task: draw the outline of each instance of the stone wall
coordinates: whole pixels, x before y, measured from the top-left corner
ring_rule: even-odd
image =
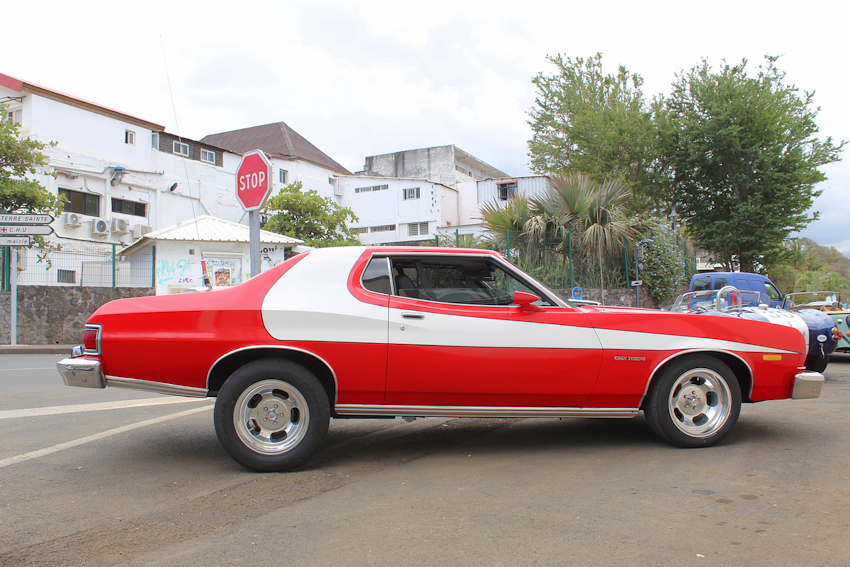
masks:
[[[605,298],[604,305],[617,306],[635,307],[636,299],[634,288],[622,288],[620,289],[605,289]],[[646,308],[657,309],[656,303],[643,287],[640,294],[640,308]],[[599,288],[583,288],[583,299],[596,301],[600,301],[601,294]],[[570,289],[558,290],[563,295],[568,298],[572,295]]]
[[[26,345],[68,344],[73,345],[81,343],[84,331],[84,324],[88,317],[100,306],[115,299],[153,295],[153,288],[90,287],[32,286],[18,286],[17,344]],[[10,292],[0,292],[0,301],[2,317],[0,321],[0,344],[10,345]]]

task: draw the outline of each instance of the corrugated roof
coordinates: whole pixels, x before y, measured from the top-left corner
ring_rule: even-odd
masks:
[[[203,214],[195,219],[190,219],[182,222],[147,234],[121,251],[122,254],[127,254],[134,249],[153,241],[225,242],[242,243],[250,243],[248,226]],[[267,231],[260,230],[260,242],[266,244],[280,244],[293,246],[303,244],[302,240]]]
[[[352,173],[319,149],[283,122],[270,124],[204,136],[201,141],[236,153],[243,154],[249,151],[259,149],[271,157],[277,157],[287,159],[301,159],[347,175]]]

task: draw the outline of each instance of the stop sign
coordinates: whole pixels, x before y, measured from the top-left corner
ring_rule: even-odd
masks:
[[[246,211],[257,210],[263,206],[271,193],[272,187],[271,179],[272,169],[271,164],[261,150],[256,150],[245,153],[236,171],[236,197]]]

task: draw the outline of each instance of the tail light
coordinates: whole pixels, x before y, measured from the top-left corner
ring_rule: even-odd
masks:
[[[102,326],[98,324],[86,324],[84,337],[83,340],[83,350],[84,354],[88,354],[101,355],[101,342]]]
[[[835,327],[832,330],[832,336],[833,340],[837,342],[841,339],[843,335],[842,334],[838,329],[839,328]]]

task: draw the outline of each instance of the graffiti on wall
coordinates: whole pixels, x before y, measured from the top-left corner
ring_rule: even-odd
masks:
[[[158,261],[156,269],[156,274],[157,280],[160,285],[168,283],[190,283],[194,280],[186,273],[189,268],[189,262],[186,258],[175,261],[164,259]]]

